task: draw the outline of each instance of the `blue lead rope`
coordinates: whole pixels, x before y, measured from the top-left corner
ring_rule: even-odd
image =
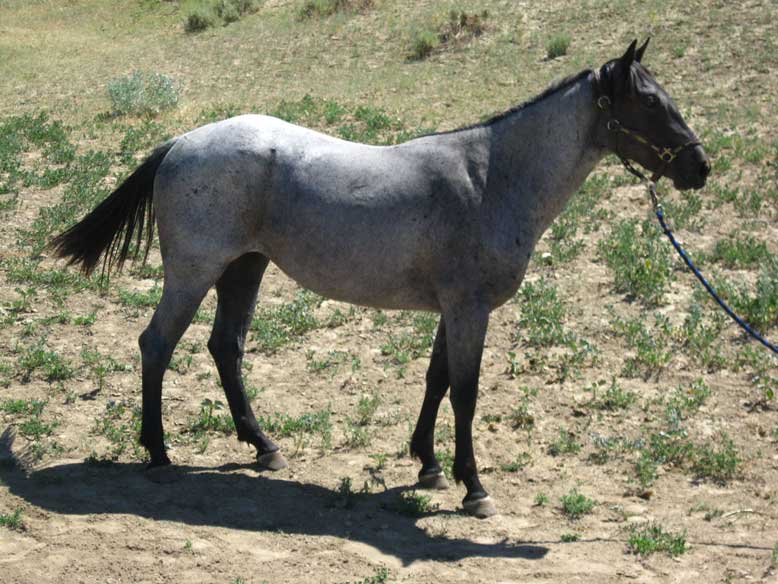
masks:
[[[655,188],[653,182],[648,182],[648,187],[653,203],[656,216],[664,232],[685,263],[705,288],[711,296],[728,315],[745,331],[752,337],[774,353],[778,355],[778,347],[767,340],[757,332],[746,322],[733,311],[721,298],[693,263],[685,251],[678,242],[665,222],[663,210],[657,199]]]

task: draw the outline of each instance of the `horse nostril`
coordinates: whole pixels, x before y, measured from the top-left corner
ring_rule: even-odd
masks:
[[[700,168],[700,174],[702,178],[707,178],[711,171],[711,166],[710,161],[706,159],[707,160],[704,160]]]

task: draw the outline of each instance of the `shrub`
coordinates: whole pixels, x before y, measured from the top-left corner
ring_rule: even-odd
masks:
[[[128,76],[114,79],[108,83],[108,92],[112,107],[112,112],[116,115],[154,115],[176,106],[179,98],[179,91],[172,79],[164,74],[149,72],[135,71]]]
[[[211,8],[207,6],[198,6],[188,13],[184,25],[185,31],[191,33],[200,32],[209,28],[216,24],[216,17]]]

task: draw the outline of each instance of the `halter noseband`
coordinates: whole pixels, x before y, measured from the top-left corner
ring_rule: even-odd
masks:
[[[612,99],[603,92],[599,72],[594,72],[595,81],[594,85],[597,95],[595,102],[598,109],[609,115],[605,126],[609,132],[617,132],[628,136],[640,143],[651,148],[661,161],[661,165],[653,174],[650,180],[655,183],[663,176],[667,168],[685,148],[695,147],[702,144],[696,138],[676,147],[659,147],[638,131],[625,127],[620,120],[612,115]],[[615,153],[629,172],[643,181],[647,180],[645,175],[637,169],[616,148]]]

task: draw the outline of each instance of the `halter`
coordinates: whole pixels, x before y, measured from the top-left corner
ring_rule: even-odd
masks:
[[[660,160],[661,164],[651,177],[650,182],[655,183],[663,176],[668,167],[678,156],[681,152],[688,148],[692,148],[701,144],[696,138],[676,147],[665,146],[661,147],[656,145],[639,131],[624,126],[620,120],[611,114],[613,103],[610,97],[603,92],[600,75],[595,70],[594,74],[595,80],[594,84],[597,96],[595,101],[597,108],[608,115],[606,125],[607,131],[623,134],[646,146],[651,148]],[[643,181],[647,180],[644,174],[639,170],[615,148],[615,153],[619,158],[626,169],[632,174]]]

